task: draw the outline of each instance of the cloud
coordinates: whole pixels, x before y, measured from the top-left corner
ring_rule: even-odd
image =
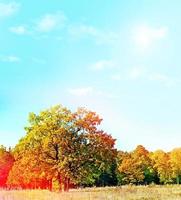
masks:
[[[179,82],[181,82],[179,80],[175,79],[163,74],[157,73],[153,73],[155,74],[151,74],[149,77],[149,80],[152,81],[158,81],[164,84],[169,87],[174,85]]]
[[[9,30],[14,33],[19,35],[23,35],[29,32],[27,30],[25,27],[26,26],[20,25],[19,26],[15,26],[10,28]]]
[[[143,26],[139,26],[134,29],[132,33],[132,37],[134,42],[138,48],[144,49],[144,50],[148,48],[153,44],[159,40],[166,38],[168,32],[168,28],[166,27],[162,27],[156,28],[144,25]]]
[[[62,12],[58,12],[54,14],[47,14],[41,18],[41,19],[37,21],[36,26],[36,30],[40,32],[49,32],[53,30],[63,26],[65,22],[66,18],[64,14]]]
[[[95,28],[91,26],[83,25],[80,25],[76,26],[71,26],[69,30],[73,36],[74,35],[80,36],[85,34],[95,36],[97,35],[99,31]]]
[[[117,81],[121,80],[121,78],[120,74],[113,74],[111,77],[111,79]]]
[[[92,26],[88,25],[80,24],[82,25],[73,25],[69,27],[69,33],[72,37],[73,38],[81,39],[83,38],[87,39],[91,39],[95,40],[97,44],[111,44],[118,40],[118,35],[115,33],[111,31],[104,30],[100,30]]]
[[[9,56],[2,56],[1,54],[0,59],[0,61],[4,62],[8,62],[13,63],[20,62],[20,58],[16,56],[11,55]]]
[[[145,74],[145,70],[143,68],[139,67],[135,67],[133,68],[129,71],[128,75],[130,79],[137,79],[143,77]]]
[[[91,96],[92,97],[94,98],[97,97],[101,98],[99,97],[106,99],[115,99],[119,98],[118,96],[111,93],[111,92],[99,90],[92,87],[80,87],[82,88],[78,88],[68,89],[68,93],[74,96],[81,97],[83,96],[86,97],[88,96],[89,101]]]
[[[4,3],[0,2],[0,18],[7,17],[8,17],[12,15],[17,12],[20,6],[20,4],[13,2],[8,3]]]
[[[79,88],[69,89],[68,91],[71,95],[78,96],[85,96],[89,95],[93,92],[93,88],[91,87],[82,87],[84,88]]]
[[[18,35],[29,35],[34,36],[34,37],[39,39],[40,37],[41,32],[42,34],[50,32],[58,29],[63,27],[67,18],[66,17],[61,11],[51,14],[46,14],[38,19],[39,20],[34,20],[34,22],[33,24],[25,25],[21,25],[13,26],[9,28],[9,31]],[[41,35],[41,38],[46,38],[49,36],[45,35]],[[60,36],[59,38],[56,39],[60,39]],[[38,32],[38,37],[37,35]]]
[[[131,69],[128,73],[128,75],[129,79],[134,80],[141,79],[141,78],[148,81],[154,81],[159,82],[164,85],[168,87],[171,87],[181,82],[179,79],[170,77],[164,74],[152,72],[149,72],[145,69],[147,68],[139,67],[135,67]]]
[[[94,71],[100,71],[105,69],[109,69],[115,67],[115,63],[111,60],[100,60],[90,66],[90,69]]]
[[[133,67],[128,71],[127,76],[129,80],[133,80],[144,79],[145,81],[149,81],[158,82],[167,87],[171,87],[181,83],[181,81],[180,79],[175,77],[171,77],[167,75],[161,73],[153,72],[149,71],[147,68],[143,67]],[[119,79],[119,76],[118,77]]]

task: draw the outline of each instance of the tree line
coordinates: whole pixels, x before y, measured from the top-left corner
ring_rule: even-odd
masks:
[[[25,127],[26,135],[20,139],[17,145],[12,149],[7,149],[3,146],[0,146],[0,187],[6,188],[38,189],[36,188],[47,189],[57,191],[63,190],[68,191],[70,187],[101,186],[113,186],[127,184],[167,184],[175,183],[179,184],[181,180],[181,148],[174,149],[170,152],[165,152],[161,150],[150,152],[141,145],[138,145],[135,150],[128,152],[120,151],[115,148],[115,139],[98,127],[102,120],[97,113],[88,110],[83,108],[78,108],[75,113],[65,107],[59,105],[43,111],[38,114],[30,113],[27,127]]]

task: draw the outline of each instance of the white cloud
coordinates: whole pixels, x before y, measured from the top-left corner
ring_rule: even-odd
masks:
[[[121,78],[120,74],[115,74],[111,76],[111,79],[117,81],[121,80]]]
[[[129,78],[133,79],[137,79],[144,76],[145,72],[145,70],[143,68],[139,67],[136,67],[132,68],[129,72]]]
[[[85,87],[83,88],[79,88],[69,89],[68,91],[71,95],[78,96],[84,96],[89,95],[93,92],[93,88],[91,87]]]
[[[0,18],[5,17],[11,16],[12,15],[17,12],[20,6],[18,3],[12,2],[8,3],[4,3],[0,2]]]
[[[113,61],[109,60],[100,60],[90,66],[90,69],[96,71],[100,71],[105,69],[109,69],[115,67],[115,63]]]
[[[88,97],[89,101],[91,97],[95,97],[96,96],[100,98],[109,99],[115,99],[120,98],[116,95],[111,93],[111,92],[99,90],[92,87],[80,87],[82,88],[78,88],[68,89],[68,93],[74,96],[81,97]]]
[[[168,32],[168,28],[166,27],[162,27],[156,28],[144,25],[143,26],[139,26],[137,27],[133,30],[132,35],[134,41],[137,47],[142,49],[144,50],[148,48],[157,41],[162,39],[166,38]]]
[[[60,12],[53,14],[48,14],[44,16],[37,22],[36,26],[36,30],[40,31],[41,32],[48,32],[63,26],[65,22],[66,18],[64,14]]]
[[[10,27],[9,30],[14,33],[20,35],[30,35],[37,39],[48,38],[48,35],[46,35],[43,33],[47,33],[50,32],[54,30],[57,30],[63,27],[67,18],[66,17],[62,12],[57,12],[53,14],[47,14],[43,16],[37,20],[34,21],[34,24],[30,25],[19,25]],[[37,33],[41,33],[44,34],[45,35],[41,35],[41,38],[39,34],[37,37]],[[59,37],[55,39],[59,40],[58,39],[60,40],[60,37]]]
[[[19,26],[15,26],[10,28],[9,30],[14,33],[19,35],[23,35],[29,32],[27,30],[25,27],[26,26],[20,25]]]
[[[152,81],[158,81],[164,84],[169,87],[174,85],[178,82],[181,82],[179,80],[175,79],[172,78],[166,75],[157,73],[153,73],[155,74],[151,74],[149,77],[149,80]]]
[[[81,24],[83,25],[74,25],[69,27],[69,32],[73,39],[74,38],[86,38],[93,39],[95,40],[97,44],[111,44],[118,40],[118,35],[115,33],[111,31],[104,30],[100,30],[92,26]]]
[[[148,81],[152,81],[159,82],[164,85],[168,87],[171,87],[177,84],[181,83],[180,79],[179,79],[165,75],[165,74],[150,72],[143,67],[134,67],[134,69],[133,67],[130,71],[129,70],[127,75],[129,79],[134,80],[141,79],[141,78]]]
[[[149,79],[152,80],[165,81],[169,80],[168,76],[161,74],[155,73],[157,74],[154,74],[150,75]]]
[[[4,62],[8,62],[13,63],[21,61],[20,60],[20,58],[16,56],[11,55],[9,56],[0,56],[0,61]]]
[[[91,26],[83,25],[79,25],[77,26],[71,26],[69,30],[71,33],[71,34],[79,36],[85,34],[86,34],[90,35],[95,36],[97,35],[99,31],[95,28]]]

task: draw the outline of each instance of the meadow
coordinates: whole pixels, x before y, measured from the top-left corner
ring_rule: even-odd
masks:
[[[149,186],[128,186],[116,187],[94,188],[80,189],[74,190],[70,190],[70,192],[66,192],[56,193],[45,190],[31,190],[9,191],[1,190],[0,193],[0,200],[180,200],[181,198],[181,186],[179,185],[170,185],[162,186],[153,185]]]

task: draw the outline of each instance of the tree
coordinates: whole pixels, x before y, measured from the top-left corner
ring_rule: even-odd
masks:
[[[170,158],[169,154],[164,152],[165,151],[159,150],[156,151],[150,154],[150,157],[152,161],[153,167],[158,174],[159,180],[160,178],[160,183],[165,183],[163,184],[170,183],[172,182],[172,176],[173,172],[170,160]]]
[[[150,158],[149,157],[149,151],[145,149],[142,145],[138,145],[134,151],[128,154],[127,153],[125,154],[122,153],[120,156],[122,155],[122,158],[119,167],[120,176],[122,180],[122,183],[129,184],[127,183],[138,184],[148,184],[154,181],[155,179],[155,172],[152,167]]]
[[[172,150],[170,154],[170,164],[173,170],[173,176],[176,180],[177,184],[181,183],[180,182],[181,174],[181,148],[176,148]]]
[[[112,161],[116,159],[116,149],[114,149],[115,140],[109,135],[103,131],[98,129],[98,126],[102,121],[96,113],[82,108],[73,113],[65,107],[60,106],[56,106],[42,112],[38,115],[30,112],[29,119],[29,125],[26,129],[26,136],[22,138],[14,150],[15,159],[17,164],[22,162],[23,159],[27,163],[31,161],[34,165],[29,167],[28,172],[35,174],[34,169],[39,165],[38,174],[47,174],[52,181],[52,183],[58,190],[61,188],[68,190],[70,182],[76,184],[93,184],[98,179],[102,172],[106,172],[110,169]]]
[[[135,150],[134,150],[132,154],[134,158],[138,162],[142,172],[143,172],[144,178],[143,183],[145,184],[149,184],[155,181],[156,181],[157,177],[156,171],[153,168],[152,163],[150,158],[150,154],[148,150],[143,146],[142,145],[138,145]]]
[[[129,159],[130,157],[130,153],[122,151],[118,151],[116,162],[117,167],[116,171],[117,183],[118,185],[122,185],[126,183],[126,182],[128,183],[130,182],[126,180],[125,182],[125,179],[126,173],[123,172],[125,171],[120,168],[122,164],[123,160]]]
[[[0,187],[6,187],[6,183],[8,176],[9,172],[11,169],[13,165],[14,161],[14,159],[11,153],[11,150],[8,151],[4,146],[0,146]]]
[[[38,165],[38,163],[34,161],[37,159],[35,153],[31,152],[31,153],[32,154],[28,153],[20,159],[16,157],[15,156],[15,161],[13,166],[10,172],[9,173],[7,181],[7,185],[12,188],[21,188],[38,189],[36,188],[49,189],[50,187],[50,174],[50,170],[46,170],[45,166],[41,165]]]
[[[135,158],[130,154],[129,155],[129,156],[124,158],[122,161],[121,165],[119,166],[119,170],[122,176],[122,180],[123,184],[137,184],[142,183],[144,179],[144,175],[140,165],[139,164]]]

